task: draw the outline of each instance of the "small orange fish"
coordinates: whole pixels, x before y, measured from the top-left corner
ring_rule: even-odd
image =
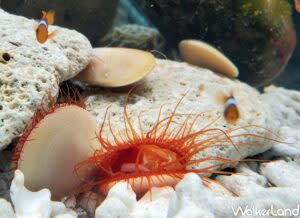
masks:
[[[234,97],[232,91],[231,94],[226,96],[224,93],[217,95],[217,101],[220,103],[224,104],[224,108],[223,115],[227,123],[235,125],[240,116],[238,108],[236,99]]]
[[[231,95],[227,100],[224,107],[224,117],[227,122],[231,124],[235,124],[239,118],[239,112],[236,99]]]
[[[294,0],[294,5],[296,12],[300,13],[298,12],[300,12],[300,1],[298,0]]]
[[[36,36],[38,42],[41,43],[45,43],[48,39],[52,39],[57,33],[57,30],[49,34],[48,33],[48,29],[49,25],[53,24],[54,20],[54,12],[52,11],[47,12],[43,11],[42,12],[42,17],[39,23],[35,28]]]

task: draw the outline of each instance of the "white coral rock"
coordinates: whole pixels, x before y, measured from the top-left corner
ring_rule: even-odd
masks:
[[[174,192],[170,187],[164,188],[153,188],[151,193],[149,192],[141,199],[137,202],[135,193],[132,190],[130,185],[126,183],[121,182],[113,186],[110,190],[107,197],[103,202],[96,210],[95,218],[100,218],[111,218],[115,217],[126,218],[137,218],[142,217],[153,218],[166,217],[170,195]]]
[[[300,171],[300,166],[298,163],[294,162],[275,161],[275,162],[266,163],[261,165],[262,176],[251,170],[246,164],[242,164],[239,169],[238,174],[230,176],[217,176],[218,180],[222,182],[226,187],[236,193],[239,197],[223,199],[223,202],[230,202],[230,207],[228,208],[223,207],[219,212],[230,214],[232,215],[227,217],[233,217],[233,213],[232,206],[236,211],[239,206],[244,209],[247,207],[254,207],[258,209],[270,209],[271,207],[289,209],[296,209],[299,203],[300,187],[300,183],[296,184],[297,182]],[[269,187],[268,181],[274,182],[273,186]],[[289,176],[282,175],[282,172],[286,172]],[[292,169],[293,174],[289,174],[289,173]],[[295,185],[290,186],[291,183]]]
[[[50,26],[50,32],[57,29],[60,30],[53,40],[49,40],[43,44],[38,43],[34,31],[34,26],[36,21],[23,17],[10,14],[0,9],[0,24],[1,28],[0,43],[0,127],[0,150],[4,149],[11,141],[22,133],[26,125],[30,120],[37,106],[40,104],[43,97],[48,94],[55,97],[58,92],[58,83],[68,79],[79,73],[90,61],[92,49],[89,40],[78,32],[64,28],[55,26]],[[6,53],[5,60],[1,57]]]
[[[10,191],[11,193],[11,198],[14,205],[15,213],[17,218],[19,217],[34,218],[47,218],[51,217],[56,218],[72,218],[77,217],[76,213],[66,208],[64,204],[60,202],[51,201],[51,194],[49,190],[45,189],[35,192],[30,191],[24,187],[24,174],[19,170],[15,170],[15,176],[12,182]]]
[[[213,215],[210,210],[210,203],[208,200],[208,195],[198,175],[191,173],[184,177],[184,179],[176,186],[175,190],[170,187],[153,188],[140,199],[137,202],[136,197],[129,184],[123,183],[118,183],[111,188],[107,197],[100,206],[96,209],[96,213],[95,217],[98,218],[108,217],[113,218],[117,217],[136,218],[144,217],[149,218],[166,218],[175,217],[179,218],[190,217],[205,217],[209,218],[214,216]]]
[[[263,175],[273,184],[278,187],[290,187],[299,188],[300,190],[300,164],[294,161],[289,161],[277,160],[279,161],[274,161],[269,163],[263,164],[262,163],[260,168],[262,175]],[[300,202],[300,198],[299,196],[299,200]]]
[[[106,199],[105,200],[96,210],[95,216],[98,218],[103,218],[118,217],[123,218],[129,217],[129,214],[136,202],[136,196],[132,189],[130,185],[126,183],[119,183],[117,184],[111,188]]]
[[[175,189],[177,194],[171,198],[168,211],[167,217],[170,218],[174,217],[178,218],[191,217],[197,217],[210,218],[215,216],[211,212],[210,204],[209,203],[208,196],[200,178],[195,174],[191,173],[186,175],[182,181],[178,183]]]
[[[281,126],[279,133],[285,143],[275,143],[271,151],[268,155],[271,156],[288,156],[294,158],[300,158],[300,92],[295,90],[290,90],[272,85],[264,89],[264,93],[262,94],[262,98],[269,106],[273,114],[273,118],[277,120]]]
[[[109,217],[113,218],[117,217],[140,218],[138,217],[157,218],[169,218],[204,217],[229,218],[237,217],[233,214],[240,208],[238,216],[248,218],[247,214],[243,214],[245,208],[268,209],[272,207],[275,209],[287,209],[296,210],[299,204],[300,188],[300,164],[294,161],[275,161],[273,162],[261,164],[254,167],[249,164],[240,164],[238,168],[238,174],[227,176],[218,176],[217,178],[223,185],[217,182],[213,182],[208,186],[204,186],[199,176],[192,173],[186,175],[183,180],[178,183],[174,191],[171,187],[153,188],[151,193],[149,192],[141,199],[136,202],[134,194],[127,184],[123,183],[118,183],[112,187],[111,192],[101,205],[96,209],[96,218]],[[261,174],[257,173],[253,168],[260,168]],[[269,181],[274,185],[270,187]]]
[[[273,113],[273,118],[279,120],[282,126],[286,126],[300,128],[300,92],[295,90],[289,90],[282,87],[277,87],[273,85],[272,85],[270,86],[269,86],[264,89],[264,93],[262,94],[262,98],[270,107]]]

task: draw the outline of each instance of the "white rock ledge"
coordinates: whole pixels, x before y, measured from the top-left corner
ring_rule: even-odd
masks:
[[[36,39],[34,28],[36,21],[23,17],[10,14],[0,9],[0,73],[0,150],[9,144],[12,140],[23,132],[25,126],[32,116],[37,106],[41,103],[41,99],[48,93],[55,97],[58,92],[58,88],[57,84],[76,75],[88,64],[91,57],[92,48],[88,39],[78,32],[55,26],[50,26],[50,32],[59,28],[58,34],[52,39],[43,44],[39,44]],[[9,60],[2,59],[6,52],[10,58]]]
[[[275,119],[280,123],[280,127],[279,134],[283,139],[284,143],[275,143],[272,149],[267,155],[270,157],[275,156],[296,158],[300,158],[300,91],[286,89],[282,87],[278,87],[271,85],[264,89],[264,92],[261,97],[269,106],[271,110],[273,119]]]

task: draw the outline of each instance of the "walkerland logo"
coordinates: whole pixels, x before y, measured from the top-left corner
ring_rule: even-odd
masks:
[[[273,205],[271,205],[271,207],[267,209],[263,208],[258,208],[254,206],[248,206],[248,205],[244,207],[239,206],[235,208],[233,206],[232,209],[234,216],[240,216],[238,215],[247,216],[251,216],[255,217],[260,216],[264,217],[265,216],[273,216],[288,217],[292,217],[299,216],[300,214],[300,204],[298,204],[296,208],[291,209],[287,208],[280,208],[276,207]]]

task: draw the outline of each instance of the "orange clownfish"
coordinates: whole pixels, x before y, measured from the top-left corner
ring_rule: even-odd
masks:
[[[48,33],[48,29],[49,25],[53,24],[54,20],[54,12],[52,11],[47,12],[43,11],[42,12],[42,17],[40,21],[36,27],[35,26],[36,38],[39,43],[45,43],[48,39],[52,39],[57,33],[57,30],[49,34]]]
[[[224,106],[224,117],[227,122],[227,123],[234,124],[236,123],[239,118],[239,112],[236,99],[232,96],[234,95],[230,95],[227,99]]]
[[[233,95],[232,91],[231,94],[229,96],[224,94],[225,93],[220,93],[216,96],[217,98],[217,102],[222,104],[223,106],[224,104],[223,116],[227,123],[235,125],[238,119],[239,119],[240,115],[237,102]]]
[[[294,5],[296,12],[300,13],[298,12],[300,12],[300,1],[298,0],[294,0]]]

